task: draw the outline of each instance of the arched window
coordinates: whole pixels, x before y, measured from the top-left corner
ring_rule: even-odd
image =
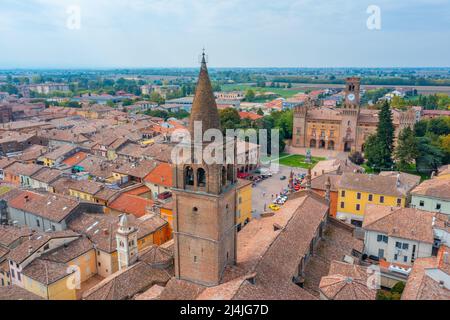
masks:
[[[204,169],[203,168],[199,168],[197,171],[197,186],[200,187],[205,187],[206,185],[206,173]]]
[[[225,167],[222,167],[222,185],[225,186],[227,182],[227,171]]]
[[[186,167],[185,170],[185,185],[190,186],[194,186],[194,172],[192,168],[190,167]]]

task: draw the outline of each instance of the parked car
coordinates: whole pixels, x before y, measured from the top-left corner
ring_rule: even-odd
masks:
[[[163,200],[165,200],[172,197],[172,193],[168,191],[167,191],[165,192],[164,192],[158,195],[158,199]]]
[[[269,208],[274,211],[276,211],[280,210],[280,207],[277,205],[273,203],[269,205]]]
[[[287,177],[286,176],[282,176],[281,175],[280,180],[282,180],[282,181],[287,179]]]

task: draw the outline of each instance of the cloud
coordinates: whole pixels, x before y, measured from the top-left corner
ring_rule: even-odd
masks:
[[[218,66],[343,66],[358,65],[362,66],[405,65],[449,65],[450,45],[445,39],[449,38],[450,3],[446,0],[262,0],[24,0],[2,0],[0,6],[0,46],[8,49],[0,51],[0,66],[45,66],[72,67],[81,66],[100,67],[125,66],[136,67],[159,66],[193,66],[202,47],[207,46],[211,62]],[[372,4],[378,5],[382,11],[382,30],[370,32],[366,27],[367,7]],[[81,30],[71,30],[67,28],[67,8],[71,5],[78,5],[81,9]],[[425,48],[439,48],[439,55]]]

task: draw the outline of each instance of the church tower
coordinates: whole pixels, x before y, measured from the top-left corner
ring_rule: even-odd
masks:
[[[174,175],[174,184],[173,188],[174,204],[175,276],[179,279],[190,281],[201,285],[214,286],[219,284],[226,266],[235,264],[236,260],[236,189],[237,177],[235,157],[228,163],[206,162],[203,158],[199,160],[195,150],[204,150],[211,143],[194,141],[194,126],[200,122],[202,126],[202,134],[209,129],[220,129],[220,119],[207,68],[205,54],[203,53],[200,72],[190,118],[189,130],[192,141],[181,148],[182,153],[190,149],[190,159],[173,165]],[[230,139],[221,148],[231,147],[236,151],[235,139]]]
[[[119,228],[116,233],[119,270],[125,269],[132,265],[136,262],[138,257],[137,234],[137,229],[133,227],[129,226],[127,214],[123,214],[120,218],[119,224]]]
[[[342,122],[341,123],[341,132],[343,151],[348,152],[355,150],[356,147],[358,119],[360,110],[360,78],[356,77],[351,77],[346,79],[345,100],[344,105],[341,111]]]

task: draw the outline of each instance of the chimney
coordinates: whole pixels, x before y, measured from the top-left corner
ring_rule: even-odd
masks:
[[[401,183],[400,182],[400,173],[398,173],[397,176],[397,181],[396,182],[397,188],[399,188]]]
[[[433,170],[431,174],[431,178],[432,180],[435,176],[436,172],[434,171]]]
[[[28,253],[31,254],[33,253],[33,247],[30,245],[28,248]]]

